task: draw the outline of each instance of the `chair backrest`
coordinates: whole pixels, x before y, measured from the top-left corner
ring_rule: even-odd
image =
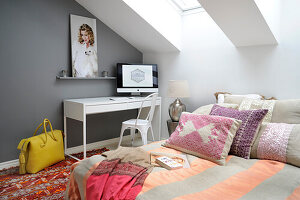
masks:
[[[150,99],[151,97],[151,106],[148,114],[146,118],[146,121],[147,119],[150,123],[152,121],[155,109],[156,101],[158,94],[159,93],[153,93],[151,94],[146,97],[145,98],[142,103],[140,108],[139,111],[137,119],[139,119],[140,114],[143,107],[144,102]]]

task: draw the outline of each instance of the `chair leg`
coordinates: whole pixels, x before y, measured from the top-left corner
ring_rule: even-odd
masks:
[[[149,127],[145,128],[142,128],[138,130],[140,131],[143,143],[145,146],[147,143],[147,135],[148,129]]]
[[[152,135],[153,143],[155,141],[154,136],[153,130],[151,125],[150,127],[150,130]]]
[[[126,127],[122,125],[122,126],[120,134],[120,140],[118,146],[119,148],[120,146],[122,141],[124,130],[125,132]]]
[[[136,129],[135,128],[131,128],[130,131],[131,139],[131,143],[133,147],[133,145],[135,135],[135,131]]]

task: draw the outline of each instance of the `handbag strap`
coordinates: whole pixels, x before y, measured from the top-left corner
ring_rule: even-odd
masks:
[[[22,151],[26,151],[29,141],[30,143],[30,138],[26,138],[28,139],[22,139],[19,144],[17,148],[18,149]]]
[[[54,134],[53,128],[51,123],[48,119],[44,119],[44,129],[45,133],[48,133],[46,129],[47,126],[49,125],[51,132],[50,134],[49,132],[50,138],[51,136],[53,140],[57,141],[57,140]]]
[[[44,124],[45,120],[36,128],[36,129],[33,135],[34,136],[35,136],[40,127]],[[48,124],[47,123],[47,125],[48,125]]]
[[[45,118],[44,120],[36,129],[33,135],[34,136],[35,136],[37,132],[42,125],[44,125],[44,129],[45,137],[46,138],[45,141],[42,139],[44,143],[39,146],[44,147],[46,144],[47,140],[46,127],[48,124],[46,125],[47,122]],[[23,147],[22,149],[24,149]]]
[[[41,147],[44,147],[46,145],[48,137],[47,139],[47,133],[48,133],[46,129],[47,125],[48,127],[48,124],[51,130],[51,134],[49,132],[50,137],[56,141],[57,141],[57,140],[54,135],[53,130],[51,123],[48,119],[44,119],[43,123],[40,124],[36,129],[33,135],[34,136],[35,136],[40,127],[43,125],[43,126],[45,137],[46,138],[43,144],[41,144]],[[50,135],[52,134],[52,136]]]
[[[37,132],[42,125],[44,125],[44,131],[46,139],[44,142],[44,144],[41,144],[41,147],[44,147],[47,141],[47,133],[56,141],[58,140],[55,137],[51,123],[48,119],[44,119],[43,123],[40,124],[36,129],[33,135],[34,136],[35,136]],[[25,139],[21,140],[21,141],[18,146],[17,149],[21,150],[26,151],[28,145],[30,141],[30,138]],[[46,128],[49,124],[51,131],[51,133],[48,133],[46,129]],[[51,135],[52,133],[52,137]]]

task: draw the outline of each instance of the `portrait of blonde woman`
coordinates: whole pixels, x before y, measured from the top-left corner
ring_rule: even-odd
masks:
[[[86,78],[98,77],[98,62],[96,36],[96,20],[90,18],[73,15],[71,15],[71,29],[72,51],[72,76],[75,77],[88,77]]]

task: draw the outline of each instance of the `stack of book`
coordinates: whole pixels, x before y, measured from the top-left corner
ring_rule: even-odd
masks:
[[[187,155],[183,154],[166,153],[160,152],[151,152],[150,155],[150,160],[151,164],[156,165],[163,167],[164,167],[167,169],[173,169],[186,168],[190,168],[190,166],[189,162],[187,158]]]
[[[183,165],[177,162],[171,158],[170,158],[166,156],[161,156],[156,158],[155,162],[161,166],[169,170],[173,170],[183,168]]]

